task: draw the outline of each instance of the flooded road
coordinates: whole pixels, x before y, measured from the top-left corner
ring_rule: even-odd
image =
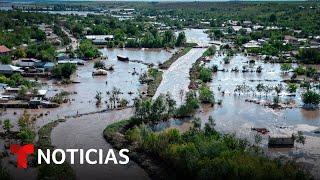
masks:
[[[104,140],[102,133],[106,126],[120,120],[128,118],[132,115],[132,109],[126,109],[124,110],[119,110],[110,112],[72,118],[63,123],[60,123],[52,132],[51,136],[52,140],[52,144],[58,148],[64,149],[69,148],[82,149],[87,150],[92,148],[97,149],[103,149],[104,154],[106,155],[108,150],[113,147]],[[74,170],[76,174],[77,179],[132,179],[148,179],[148,175],[138,166],[134,162],[130,162],[126,165],[116,165],[112,164],[102,165],[91,165],[85,164],[81,165],[77,162],[79,162],[79,157],[75,156],[75,165],[70,165]],[[92,154],[92,159],[98,158],[93,155]]]
[[[189,70],[191,69],[192,65],[196,60],[202,56],[206,49],[202,48],[193,48],[186,54],[178,59],[170,66],[168,70],[164,71],[162,81],[157,90],[155,94],[154,98],[159,96],[161,94],[165,94],[168,92],[170,93],[177,104],[177,106],[179,106],[184,103],[185,96],[187,91],[188,93],[188,86],[190,82],[189,75]]]
[[[163,74],[163,79],[156,92],[154,98],[158,97],[161,94],[165,94],[168,92],[170,93],[179,107],[184,102],[185,96],[188,91],[188,87],[190,82],[189,73],[193,63],[195,63],[198,58],[200,58],[206,49],[204,48],[193,48],[186,54],[177,59]],[[188,43],[196,43],[199,45],[208,45],[209,41],[208,35],[201,29],[188,29],[184,30]]]

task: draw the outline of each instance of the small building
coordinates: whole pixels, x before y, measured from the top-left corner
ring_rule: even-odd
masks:
[[[254,41],[256,40],[253,40],[249,41],[250,42],[244,44],[243,47],[248,49],[249,48],[260,48],[261,47],[259,43],[260,42]]]
[[[59,53],[56,57],[57,60],[64,60],[69,58],[69,56],[67,54],[63,53]]]
[[[20,90],[19,86],[18,88],[6,87],[5,90],[4,94],[17,94]]]
[[[9,54],[11,50],[5,46],[4,45],[0,45],[0,56],[3,55],[8,55]]]
[[[87,34],[86,39],[91,40],[94,44],[98,45],[102,45],[107,44],[107,42],[111,41],[115,38],[114,37],[113,35],[88,35]]]
[[[284,38],[284,41],[285,43],[296,44],[298,43],[298,39],[292,36],[288,35],[287,34]]]
[[[35,67],[38,62],[40,62],[39,60],[31,58],[27,58],[29,59],[19,59],[18,64],[20,67]]]
[[[237,32],[241,30],[239,29],[242,29],[242,26],[232,26],[233,31]]]
[[[251,25],[253,23],[250,21],[243,21],[243,25],[247,27]]]
[[[15,73],[21,73],[24,71],[20,69],[20,67],[15,66],[7,64],[0,64],[0,74],[11,75]]]

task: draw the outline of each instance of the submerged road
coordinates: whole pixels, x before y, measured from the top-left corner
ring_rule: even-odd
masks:
[[[163,79],[156,92],[154,98],[158,97],[161,94],[166,94],[168,91],[172,96],[172,98],[176,101],[177,105],[178,106],[179,106],[183,103],[185,98],[186,92],[188,92],[188,86],[190,82],[189,72],[191,68],[193,63],[195,63],[198,58],[200,58],[205,51],[207,49],[203,48],[193,48],[186,54],[175,61],[163,74]]]

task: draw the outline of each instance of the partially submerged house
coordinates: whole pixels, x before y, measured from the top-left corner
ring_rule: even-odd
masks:
[[[23,71],[23,69],[22,71],[20,67],[19,67],[7,64],[0,64],[0,74],[11,75],[15,73],[22,73]]]
[[[113,35],[87,35],[86,38],[87,39],[92,41],[94,43],[92,44],[100,45],[104,45],[108,43],[109,41],[113,41],[114,37]]]
[[[38,62],[39,62],[41,61],[36,59],[30,58],[22,58],[24,59],[19,59],[18,64],[20,67],[35,67]]]

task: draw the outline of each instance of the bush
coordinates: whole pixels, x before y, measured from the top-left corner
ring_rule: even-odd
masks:
[[[287,90],[291,93],[295,93],[297,89],[298,88],[296,84],[292,83],[291,82],[288,86]]]
[[[203,103],[209,103],[213,104],[214,102],[214,95],[212,91],[211,91],[209,87],[205,86],[202,86],[199,91],[199,100]]]
[[[65,64],[60,64],[54,67],[53,71],[52,69],[52,75],[56,78],[60,78],[58,79],[65,78],[70,79],[70,77],[76,70],[76,66],[75,64],[67,63]]]
[[[320,94],[319,94],[316,92],[309,90],[307,92],[302,95],[302,99],[304,104],[307,104],[316,105],[316,106],[320,104]]]
[[[203,56],[211,56],[215,54],[216,50],[215,46],[210,46],[203,54]]]
[[[211,69],[203,67],[201,67],[199,74],[199,79],[206,83],[206,82],[210,82],[212,78],[212,73]]]
[[[95,61],[94,64],[94,68],[99,69],[105,69],[105,63],[102,61]]]
[[[306,71],[306,69],[304,67],[300,66],[298,67],[293,71],[298,75],[305,75]]]

